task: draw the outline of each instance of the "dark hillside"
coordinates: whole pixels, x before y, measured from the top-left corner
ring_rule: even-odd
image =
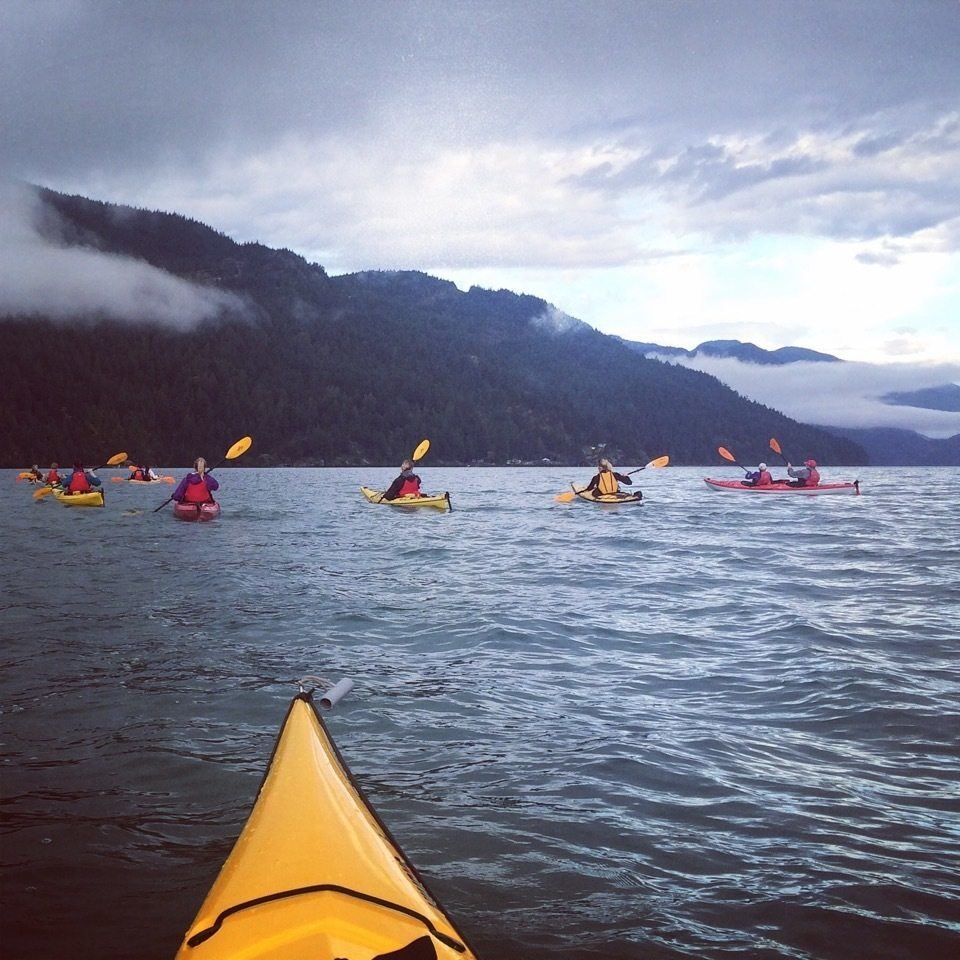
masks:
[[[864,463],[865,455],[857,445],[748,401],[707,375],[640,357],[625,344],[563,316],[539,298],[476,288],[461,293],[453,284],[414,272],[374,272],[335,277],[293,253],[234,241],[182,216],[134,210],[44,191],[44,198],[67,224],[67,241],[138,258],[186,278],[228,289],[245,299],[245,311],[187,331],[95,320],[62,324],[35,317],[4,319],[0,375],[4,414],[0,429],[0,459],[9,466],[82,456],[89,461],[122,449],[155,462],[184,462],[199,451],[214,456],[240,434],[253,433],[257,442],[251,462],[396,462],[425,434],[433,440],[432,462],[536,460],[579,462],[604,443],[619,462],[638,463],[667,451],[676,463],[715,462],[717,444],[731,446],[745,461],[763,458],[771,435],[793,449],[809,450],[826,463]]]

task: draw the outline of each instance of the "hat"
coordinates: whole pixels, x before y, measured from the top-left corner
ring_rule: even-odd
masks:
[[[767,464],[765,463],[760,463],[758,468],[761,470],[766,470],[767,468]]]
[[[817,463],[814,459],[809,459],[805,461],[804,465],[810,468],[817,468]]]

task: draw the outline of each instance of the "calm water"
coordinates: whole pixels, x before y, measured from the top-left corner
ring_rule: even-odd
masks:
[[[389,480],[387,470],[222,470],[223,519],[203,528],[149,512],[171,489],[109,485],[106,510],[67,510],[53,501],[36,505],[11,471],[0,472],[4,557],[1,573],[4,960],[170,958],[245,819],[297,676],[353,677],[356,692],[329,716],[330,730],[380,813],[485,960],[568,958],[934,958],[960,955],[960,520],[960,470],[860,470],[865,496],[779,499],[712,494],[699,480],[704,470],[672,469],[640,475],[647,500],[642,508],[553,503],[577,470],[423,470],[426,486],[453,492],[453,514],[409,513],[365,503],[355,487]],[[922,493],[902,493],[910,476],[926,483]]]

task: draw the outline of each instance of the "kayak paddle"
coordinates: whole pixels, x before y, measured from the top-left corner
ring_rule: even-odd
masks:
[[[430,440],[425,438],[415,449],[411,458],[410,459],[415,463],[424,457],[430,448]],[[376,502],[381,503],[383,502],[383,493]]]
[[[750,471],[737,461],[734,455],[727,449],[721,446],[722,447],[718,447],[718,452],[721,457],[733,463],[744,470],[745,474],[749,473]]]
[[[116,466],[128,458],[126,452],[121,452],[111,457],[105,464],[93,468],[88,472],[94,472],[108,466]],[[46,484],[32,495],[34,499],[39,500],[52,493],[54,488]]]
[[[204,472],[209,473],[223,465],[228,460],[232,460],[238,458],[248,450],[253,442],[251,436],[247,436],[242,438],[233,444],[226,453],[223,459],[213,467]],[[172,495],[157,508],[152,511],[155,513],[162,509],[174,499]]]
[[[430,443],[429,439],[424,439],[416,448],[411,458],[412,462],[417,462],[425,456],[430,447]]]
[[[669,462],[669,456],[665,455],[651,461],[643,466],[629,472],[625,475],[630,476],[648,468],[659,468],[666,467]],[[558,502],[564,503],[571,502],[577,494],[572,490],[557,495],[554,499]]]
[[[781,446],[775,438],[771,438],[769,442],[770,448],[782,458],[785,465],[790,463],[782,452]]]

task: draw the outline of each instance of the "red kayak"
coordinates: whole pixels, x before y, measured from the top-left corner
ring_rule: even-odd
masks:
[[[734,491],[764,494],[820,495],[833,494],[841,494],[860,495],[859,480],[850,482],[820,484],[810,487],[804,487],[792,486],[783,481],[776,482],[768,486],[758,486],[746,485],[738,480],[704,478],[704,481],[710,489],[721,491]]]
[[[210,521],[215,519],[220,515],[221,509],[219,503],[211,501],[212,502],[199,504],[195,503],[174,503],[174,516],[180,520],[189,521]]]

